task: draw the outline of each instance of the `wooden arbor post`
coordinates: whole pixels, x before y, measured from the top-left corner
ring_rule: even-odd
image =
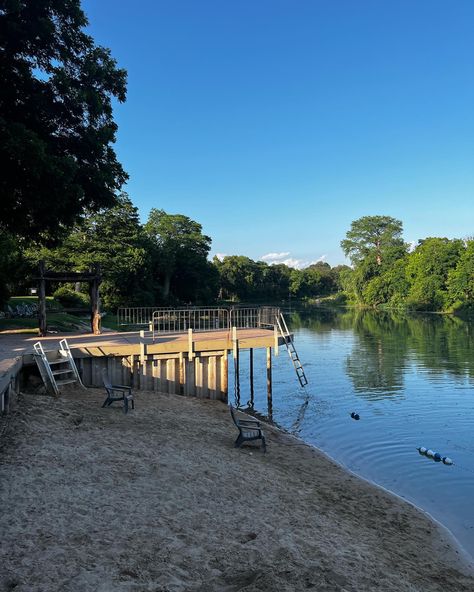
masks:
[[[39,331],[39,336],[46,336],[47,327],[46,310],[46,290],[45,269],[45,263],[43,259],[39,263],[38,294],[39,303],[38,309]]]
[[[99,286],[101,282],[100,266],[96,264],[91,272],[95,274],[94,275],[89,284],[89,288],[91,307],[91,330],[93,334],[98,335],[101,333],[101,324],[100,305]]]
[[[39,261],[39,276],[37,277],[39,288],[38,294],[39,304],[38,319],[39,317],[39,336],[45,336],[47,330],[46,307],[46,281],[60,281],[76,283],[79,282],[87,282],[89,285],[89,291],[91,303],[91,330],[93,334],[100,334],[101,328],[99,286],[102,280],[100,266],[96,264],[90,272],[59,272],[46,270],[44,261]]]

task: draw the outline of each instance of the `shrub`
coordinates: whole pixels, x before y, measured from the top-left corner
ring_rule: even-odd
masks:
[[[88,308],[90,305],[90,301],[89,297],[85,293],[77,292],[72,289],[65,286],[62,286],[54,292],[53,296],[63,307],[68,308]]]

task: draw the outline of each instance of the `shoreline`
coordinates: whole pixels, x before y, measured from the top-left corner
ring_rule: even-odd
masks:
[[[237,433],[225,403],[165,394],[136,392],[136,409],[125,416],[119,406],[101,409],[104,396],[101,389],[68,392],[57,398],[22,394],[0,444],[0,501],[7,510],[0,515],[2,534],[0,589],[34,592],[42,590],[72,592],[94,589],[100,591],[224,592],[301,591],[309,589],[346,592],[468,592],[474,588],[473,565],[448,529],[410,502],[348,470],[323,451],[270,424],[264,425],[268,448],[266,455],[252,443],[237,450],[233,446]]]
[[[353,470],[324,450],[316,445],[306,441],[282,427],[275,422],[268,422],[265,417],[258,413],[248,413],[249,416],[257,418],[260,421],[278,430],[287,436],[311,448],[328,459],[342,470],[365,482],[369,485],[379,489],[385,493],[394,497],[401,502],[411,506],[429,519],[450,539],[452,544],[458,549],[460,558],[472,572],[474,576],[474,555],[469,552],[458,539],[446,524],[444,524],[427,510],[420,506],[415,502],[399,494],[369,478],[362,475]],[[247,411],[240,411],[245,414]]]

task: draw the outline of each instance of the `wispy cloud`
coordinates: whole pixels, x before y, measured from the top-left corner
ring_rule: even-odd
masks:
[[[273,252],[261,256],[261,260],[266,262],[270,265],[280,264],[284,264],[292,268],[298,269],[302,269],[311,265],[319,261],[324,261],[327,256],[323,255],[317,259],[310,261],[302,259],[298,259],[294,257],[291,257],[291,252]]]
[[[216,253],[215,256],[221,261],[228,255],[224,253]]]
[[[273,252],[275,253],[269,253],[261,257],[261,260],[264,261],[273,263],[277,261],[281,261],[286,258],[290,255],[290,252],[283,252],[279,253]]]

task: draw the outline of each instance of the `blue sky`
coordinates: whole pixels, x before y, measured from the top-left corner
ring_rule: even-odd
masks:
[[[201,223],[213,240],[213,253],[240,254],[256,259],[272,253],[301,265],[323,258],[333,266],[345,260],[339,245],[352,221],[364,215],[391,215],[403,221],[407,242],[430,236],[466,237],[474,235],[474,2],[470,0],[383,0],[137,0],[133,3],[118,0],[86,1],[82,3],[90,21],[90,31],[98,43],[109,47],[121,66],[128,70],[128,100],[114,111],[119,130],[116,151],[131,179],[126,188],[145,221],[152,207],[187,215]]]

